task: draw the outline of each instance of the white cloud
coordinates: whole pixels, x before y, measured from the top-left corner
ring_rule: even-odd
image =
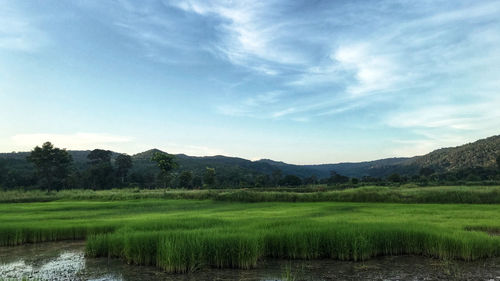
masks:
[[[39,133],[32,134],[18,134],[11,137],[12,147],[16,150],[29,150],[38,145],[38,146],[47,141],[51,142],[58,147],[70,149],[78,149],[85,150],[97,148],[111,149],[115,146],[121,144],[132,142],[133,138],[125,136],[120,136],[108,134],[92,133],[57,134]]]
[[[169,153],[178,154],[184,154],[192,156],[207,156],[222,155],[226,155],[223,149],[216,148],[204,146],[194,145],[186,145],[174,143],[161,144],[158,148],[165,151]]]
[[[34,23],[34,19],[21,13],[6,1],[0,1],[0,5],[3,9],[0,9],[0,49],[4,49],[17,51],[32,52],[48,44],[48,36]]]
[[[398,140],[394,141],[396,145],[391,154],[395,156],[406,156],[419,155],[427,153],[438,148],[454,146],[477,140],[477,139],[499,134],[500,122],[499,99],[492,99],[488,102],[481,102],[465,105],[437,105],[414,109],[406,112],[394,113],[389,114],[386,124],[390,126],[403,129],[416,135],[410,140]]]
[[[283,98],[284,93],[280,91],[271,91],[264,93],[249,97],[243,100],[237,104],[229,104],[219,105],[215,108],[219,113],[230,116],[244,116],[261,117],[266,117],[266,113],[261,109],[270,105],[275,104]]]
[[[394,145],[390,152],[390,156],[397,157],[411,157],[419,155],[423,155],[433,151],[439,148],[452,147],[464,144],[468,142],[476,140],[477,139],[454,135],[438,134],[424,139],[410,140],[393,140]]]
[[[250,106],[258,106],[275,103],[279,101],[281,95],[282,97],[283,93],[284,92],[276,91],[272,91],[267,93],[256,95],[258,96],[247,98],[244,102],[245,105]]]
[[[286,28],[290,28],[285,21],[276,21],[279,13],[273,5],[273,1],[260,2],[256,1],[193,1],[174,2],[173,5],[185,11],[205,16],[216,16],[224,21],[218,27],[220,41],[215,43],[213,50],[216,54],[223,54],[231,63],[249,68],[261,73],[269,75],[276,75],[280,73],[280,68],[284,65],[303,65],[307,60],[302,52],[286,45],[281,41],[287,39]]]
[[[473,131],[499,128],[500,122],[500,111],[498,111],[500,104],[500,99],[493,99],[487,102],[478,102],[473,104],[459,105],[452,105],[448,104],[440,105],[429,105],[410,110],[404,112],[390,113],[385,122],[390,126],[401,128],[411,128],[418,129],[427,128],[431,129],[433,128],[461,130],[471,130]]]
[[[376,53],[377,48],[366,44],[353,44],[339,47],[331,57],[336,61],[340,63],[341,68],[355,73],[356,84],[348,86],[347,92],[354,96],[362,96],[377,91],[391,90],[397,82],[401,79],[397,73],[398,67],[396,63],[387,55]]]
[[[277,118],[292,114],[297,112],[297,109],[295,107],[291,107],[273,113],[272,116],[273,118]]]

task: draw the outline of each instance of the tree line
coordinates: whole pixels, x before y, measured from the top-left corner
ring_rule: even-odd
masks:
[[[13,174],[0,164],[0,186],[11,188],[18,187],[38,188],[48,190],[75,189],[104,189],[134,186],[146,188],[208,188],[231,187],[249,187],[254,186],[267,187],[280,185],[285,186],[299,186],[305,182],[299,177],[294,175],[282,175],[280,170],[273,171],[272,175],[243,173],[237,170],[228,171],[224,170],[218,171],[213,167],[206,167],[202,173],[184,169],[180,170],[175,155],[159,152],[155,152],[148,161],[155,164],[155,169],[140,169],[131,173],[134,163],[131,156],[126,154],[119,154],[114,156],[110,150],[96,149],[88,152],[86,164],[79,170],[67,150],[55,147],[52,143],[47,142],[40,146],[36,146],[30,153],[26,160],[34,166],[34,173],[25,172],[21,174]],[[27,167],[23,167],[22,171],[31,170]],[[318,183],[314,179],[308,183]]]
[[[19,160],[9,163],[23,173],[14,173],[0,161],[0,188],[14,188],[19,187],[51,190],[70,189],[104,189],[126,187],[157,188],[222,188],[296,186],[321,184],[333,186],[348,187],[371,184],[380,185],[395,185],[413,183],[423,186],[441,184],[461,184],[467,182],[489,181],[498,183],[500,179],[500,155],[496,158],[497,168],[476,167],[444,172],[428,167],[421,168],[418,174],[409,176],[395,173],[383,178],[372,177],[350,178],[331,171],[329,177],[319,179],[315,176],[302,178],[298,176],[289,174],[284,175],[281,170],[275,169],[267,173],[250,172],[234,167],[227,169],[211,167],[196,170],[192,170],[180,166],[175,155],[159,152],[155,152],[145,161],[150,164],[141,168],[133,169],[135,163],[130,155],[124,154],[114,154],[110,150],[97,149],[90,151],[83,166],[74,162],[71,155],[64,149],[56,148],[51,142],[46,142],[41,147],[36,146],[25,159],[29,162]]]

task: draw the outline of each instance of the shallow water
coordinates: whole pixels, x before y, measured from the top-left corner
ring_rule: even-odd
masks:
[[[13,247],[0,247],[0,279],[16,279],[25,278],[37,280],[110,280],[114,281],[123,280],[148,280],[152,281],[161,280],[173,281],[216,280],[222,281],[226,280],[255,281],[287,280],[286,275],[291,275],[290,280],[447,280],[487,280],[500,281],[500,258],[488,259],[475,262],[445,261],[413,256],[401,256],[381,257],[362,262],[346,262],[329,260],[296,261],[278,260],[272,259],[259,262],[258,267],[251,270],[221,269],[204,269],[194,273],[186,274],[169,274],[153,267],[128,265],[116,259],[98,258],[84,258],[84,242],[57,242]]]

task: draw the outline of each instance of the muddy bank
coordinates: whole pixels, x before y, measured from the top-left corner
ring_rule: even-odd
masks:
[[[450,261],[445,261],[413,256],[387,257],[376,258],[365,262],[345,262],[329,260],[297,261],[275,260],[267,260],[261,261],[256,269],[248,270],[231,270],[205,269],[191,274],[167,274],[153,267],[136,266],[124,264],[121,260],[101,258],[84,258],[84,242],[58,242],[0,248],[0,279],[15,279],[26,278],[36,280],[110,280],[114,281],[123,280],[166,280],[170,281],[219,280],[261,281],[274,280],[309,280],[313,281],[326,280],[489,280],[500,281],[500,258],[483,260],[474,262]]]

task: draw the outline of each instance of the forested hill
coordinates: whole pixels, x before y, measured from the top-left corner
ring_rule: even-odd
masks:
[[[207,167],[216,168],[218,176],[229,178],[236,175],[252,177],[263,174],[268,175],[279,172],[283,175],[291,174],[304,178],[314,176],[319,179],[329,177],[331,171],[350,177],[356,177],[360,178],[364,176],[379,177],[385,177],[394,173],[402,175],[414,175],[423,167],[429,167],[437,171],[443,172],[475,167],[493,167],[496,163],[495,159],[500,153],[500,136],[495,136],[453,148],[442,148],[425,155],[408,158],[391,158],[365,162],[312,165],[296,165],[265,159],[253,161],[235,157],[217,156],[195,157],[182,154],[176,155],[180,171],[187,170],[197,173],[202,173]],[[133,164],[132,170],[139,173],[145,173],[156,174],[157,168],[151,160],[152,155],[161,150],[153,149],[132,156]],[[19,152],[15,153],[0,153],[0,159],[3,159],[3,165],[15,169],[29,169],[31,165],[25,160],[30,152]],[[85,168],[89,151],[68,151],[72,157],[76,168]],[[112,157],[113,159],[119,154],[113,151]]]
[[[451,148],[442,148],[420,157],[416,157],[411,160],[410,163],[411,164],[423,167],[431,167],[440,171],[451,171],[461,169],[477,167],[494,167],[496,164],[496,159],[500,154],[500,134],[471,143]]]

